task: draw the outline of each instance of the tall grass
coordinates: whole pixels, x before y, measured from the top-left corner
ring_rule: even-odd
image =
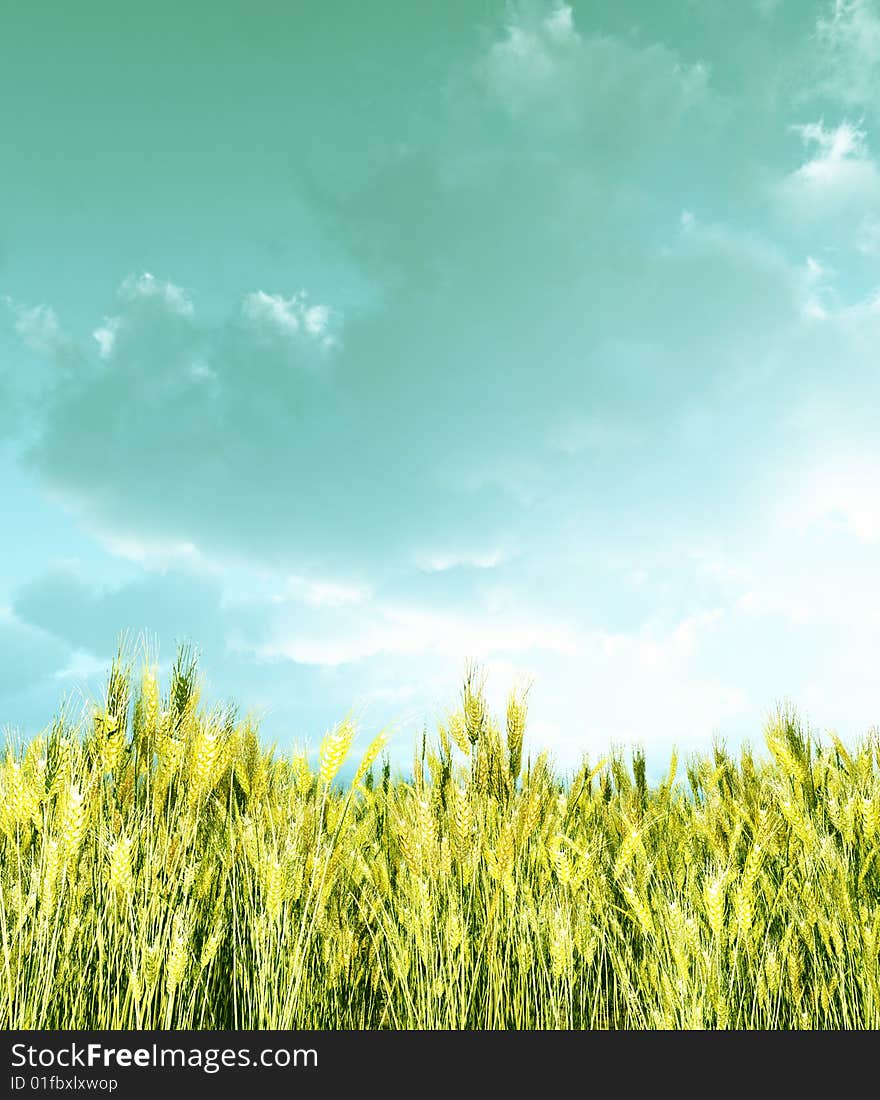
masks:
[[[337,777],[354,745],[355,729],[345,722],[323,739],[317,771],[302,754],[282,757],[262,748],[253,724],[229,711],[201,708],[195,662],[182,651],[164,696],[149,667],[135,680],[122,659],[113,666],[104,700],[85,730],[58,720],[46,735],[7,753],[0,775],[0,1026],[7,1028],[861,1028],[880,1026],[880,745],[873,734],[850,752],[837,740],[821,745],[783,711],[765,729],[768,755],[732,757],[720,749],[687,763],[685,781],[677,782],[674,759],[664,782],[649,786],[643,756],[586,763],[568,780],[555,773],[546,756],[523,758],[526,700],[514,695],[501,722],[492,720],[477,675],[469,673],[459,707],[420,748],[411,777],[392,779],[379,738],[367,748],[352,784],[340,787]]]

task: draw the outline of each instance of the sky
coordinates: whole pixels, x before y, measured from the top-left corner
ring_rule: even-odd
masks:
[[[180,641],[200,649],[206,696],[259,713],[266,736],[284,745],[315,739],[351,710],[368,733],[392,722],[398,752],[410,753],[415,732],[455,705],[466,660],[481,662],[495,706],[513,685],[530,684],[530,744],[569,766],[614,744],[640,743],[657,760],[671,751],[758,740],[773,707],[789,701],[812,727],[856,737],[880,721],[880,437],[880,2],[876,0],[586,0],[569,4],[483,0],[189,4],[43,1],[9,7],[0,54],[0,725],[29,733],[46,725],[65,697],[81,703],[96,692],[121,635],[148,637],[165,670]]]

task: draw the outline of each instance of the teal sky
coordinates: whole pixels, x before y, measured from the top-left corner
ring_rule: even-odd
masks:
[[[157,636],[165,660],[182,638],[201,647],[209,692],[263,712],[266,733],[284,742],[316,736],[354,705],[368,729],[394,718],[407,752],[413,730],[454,702],[466,657],[484,662],[496,700],[515,682],[532,678],[532,745],[550,747],[565,764],[614,742],[641,741],[653,754],[755,736],[777,700],[792,700],[813,725],[855,735],[880,721],[876,671],[880,636],[880,372],[880,3],[875,0],[593,0],[569,5],[483,1],[133,4],[82,2],[11,5],[0,42],[0,722],[31,731],[47,722],[64,694],[93,691],[123,629]]]

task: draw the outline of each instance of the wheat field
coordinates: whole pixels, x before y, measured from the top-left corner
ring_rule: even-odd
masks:
[[[651,786],[642,754],[613,753],[562,777],[544,754],[524,757],[527,699],[514,694],[499,721],[489,713],[478,671],[468,670],[459,707],[419,746],[411,772],[392,776],[381,736],[360,747],[353,722],[344,721],[324,737],[314,768],[302,751],[283,756],[261,745],[255,724],[230,710],[202,707],[196,660],[182,649],[163,695],[153,667],[114,662],[103,701],[85,723],[57,719],[42,737],[7,749],[0,777],[0,1024],[3,1028],[328,1029],[707,1029],[873,1028],[880,1025],[880,745],[876,732],[848,750],[835,736],[825,743],[803,730],[792,711],[781,710],[763,731],[767,751],[731,756],[718,746]],[[338,778],[353,763],[357,768],[348,784]]]

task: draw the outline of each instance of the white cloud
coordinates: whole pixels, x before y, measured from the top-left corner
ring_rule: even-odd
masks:
[[[126,561],[136,564],[148,571],[163,572],[174,569],[186,569],[195,573],[220,575],[223,568],[222,563],[211,561],[193,541],[149,538],[142,535],[136,536],[93,523],[87,525],[90,534],[111,554]]]
[[[305,327],[310,334],[314,336],[319,336],[323,335],[327,327],[330,315],[328,307],[321,305],[317,305],[305,309],[304,314]]]
[[[507,26],[505,36],[493,44],[482,64],[482,75],[489,92],[513,117],[530,120],[557,131],[581,130],[602,132],[606,154],[617,143],[630,147],[635,126],[642,138],[655,135],[689,107],[706,97],[709,73],[704,63],[683,64],[674,53],[659,44],[641,49],[613,36],[579,34],[569,5],[561,5],[540,16],[533,7],[518,12]],[[607,113],[611,104],[615,106],[616,134],[609,125]]]
[[[805,526],[818,525],[847,532],[862,542],[874,542],[880,539],[880,458],[856,457],[824,464],[813,471],[795,506]]]
[[[819,146],[821,155],[799,170],[804,177],[822,180],[832,177],[839,172],[841,163],[849,158],[862,159],[865,153],[865,133],[856,129],[849,123],[845,121],[833,130],[826,130],[822,121],[818,123],[805,124],[792,127],[796,132],[800,133],[805,144],[813,143]]]
[[[726,613],[718,625],[726,631],[754,622],[762,632],[761,645],[778,650],[778,667],[804,661],[804,653],[812,660],[827,649],[834,651],[838,677],[864,647],[874,648],[863,636],[875,634],[880,618],[880,591],[875,583],[877,545],[880,540],[880,453],[876,448],[848,449],[842,444],[820,447],[821,455],[785,472],[779,471],[764,508],[756,509],[752,525],[727,545],[704,546],[693,551],[695,589],[707,582]],[[724,643],[731,663],[739,642]],[[821,674],[828,691],[836,690],[829,675]],[[802,680],[810,675],[805,665],[797,673]],[[767,640],[774,637],[782,639],[782,647]]]
[[[816,619],[817,609],[806,594],[783,592],[772,586],[756,589],[749,589],[737,598],[734,607],[736,613],[747,617],[762,618],[774,618],[792,626],[801,628]]]
[[[834,0],[817,23],[817,37],[827,52],[830,72],[822,88],[846,104],[875,106],[880,85],[880,12],[875,0]]]
[[[827,128],[822,121],[792,127],[800,135],[806,147],[815,147],[815,155],[784,179],[779,190],[779,198],[788,213],[800,219],[811,220],[843,218],[848,220],[880,201],[880,169],[868,153],[866,133],[845,120],[835,128]]]
[[[279,294],[270,294],[259,290],[246,295],[242,303],[242,315],[258,329],[288,338],[303,333],[323,347],[333,347],[336,338],[328,331],[332,311],[325,305],[309,305],[307,294],[302,291],[287,298]]]
[[[157,280],[151,273],[144,273],[138,276],[131,275],[126,278],[120,287],[119,296],[122,301],[132,303],[141,300],[155,300],[164,305],[171,313],[184,317],[192,317],[194,313],[193,304],[182,288],[168,281]]]
[[[299,600],[311,607],[320,608],[340,608],[364,603],[371,596],[371,591],[368,587],[339,581],[316,580],[298,576],[287,577],[282,594],[276,598],[277,602],[281,602],[290,597]]]
[[[491,570],[500,564],[504,559],[504,555],[500,549],[481,553],[432,552],[416,555],[416,561],[419,568],[426,573],[442,573],[459,568],[485,570]]]
[[[106,359],[112,355],[121,323],[121,317],[107,317],[102,325],[93,330],[93,336],[98,344],[100,357]]]
[[[43,304],[31,308],[15,305],[7,300],[16,314],[14,329],[27,348],[39,354],[50,355],[64,343],[64,339],[57,316],[54,310]]]
[[[544,19],[544,26],[548,35],[552,38],[563,40],[575,36],[572,8],[568,5],[561,5]]]
[[[579,644],[575,633],[563,624],[525,620],[515,617],[486,616],[477,609],[471,616],[438,610],[404,608],[373,603],[362,615],[347,615],[343,621],[333,621],[326,617],[309,628],[299,628],[260,642],[237,639],[238,647],[266,659],[282,658],[309,665],[336,666],[381,655],[430,657],[434,654],[461,661],[464,656],[487,658],[495,654],[550,652],[572,655],[578,651]]]
[[[819,261],[812,256],[808,256],[804,267],[803,286],[803,313],[809,318],[821,321],[829,318],[829,300],[833,298],[833,288],[830,282],[830,278],[834,273]]]
[[[566,6],[558,8],[542,19],[526,19],[520,22],[513,21],[507,28],[507,36],[492,46],[487,62],[486,73],[491,88],[516,112],[532,97],[554,89],[558,81],[566,79],[565,65],[583,41],[575,28],[571,8]]]
[[[289,335],[297,333],[301,326],[302,307],[298,294],[286,300],[280,295],[271,295],[259,290],[246,296],[243,302],[242,309],[244,316],[256,324],[267,324]]]
[[[98,346],[99,356],[105,360],[111,359],[118,347],[121,334],[130,332],[132,322],[132,308],[142,303],[155,303],[170,315],[192,321],[195,312],[193,304],[184,289],[169,281],[161,281],[148,272],[137,275],[129,275],[118,288],[117,297],[129,309],[123,311],[126,315],[114,315],[105,317],[102,323],[93,330],[92,335]]]

